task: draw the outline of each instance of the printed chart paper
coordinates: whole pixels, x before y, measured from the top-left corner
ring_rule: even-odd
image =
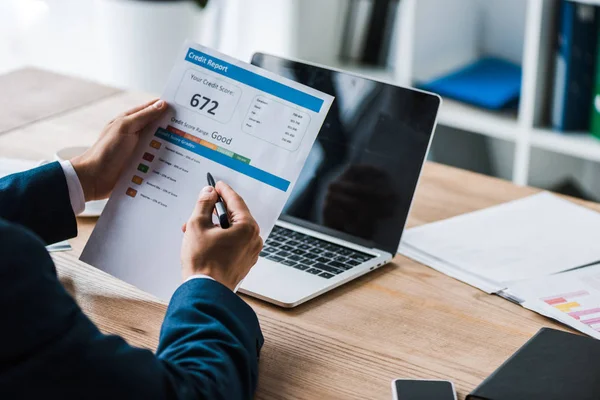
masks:
[[[508,291],[524,300],[522,306],[559,321],[595,338],[600,340],[600,265],[595,265],[534,280],[520,282],[513,284]]]
[[[170,109],[161,120],[144,131],[130,164],[120,179],[81,257],[86,262],[167,301],[181,283],[180,252],[182,238],[181,225],[188,220],[202,187],[207,185],[206,175],[209,171],[216,180],[223,180],[242,196],[259,225],[263,240],[268,236],[289,196],[333,101],[333,97],[256,67],[195,44],[187,42],[172,71],[162,98],[169,103]]]

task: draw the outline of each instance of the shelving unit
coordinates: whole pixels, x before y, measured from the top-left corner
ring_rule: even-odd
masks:
[[[454,157],[448,163],[473,165],[473,169],[510,179],[517,184],[551,188],[567,179],[576,179],[587,192],[600,199],[600,180],[593,178],[600,175],[600,141],[586,134],[553,132],[550,128],[549,115],[553,81],[560,0],[400,0],[396,17],[394,46],[388,68],[363,67],[338,63],[337,58],[348,0],[256,0],[264,6],[258,12],[254,3],[239,14],[246,20],[255,20],[249,15],[254,11],[257,19],[277,4],[279,14],[286,16],[276,24],[267,21],[258,28],[254,25],[237,33],[249,41],[234,40],[232,50],[223,50],[243,59],[258,50],[330,65],[381,80],[404,86],[418,87],[419,83],[442,75],[487,55],[499,56],[522,66],[521,98],[518,109],[511,112],[496,112],[445,99],[438,120],[437,143],[445,143],[436,151],[431,151],[434,159]],[[580,2],[600,6],[600,0],[575,0]],[[281,39],[282,26],[288,30],[284,32],[285,40]],[[240,4],[247,4],[242,0],[230,0]],[[471,154],[480,150],[486,154]]]
[[[449,127],[477,133],[494,138],[510,141],[515,141],[518,128],[517,116],[511,113],[491,113],[460,102],[445,98],[438,119],[440,124]]]
[[[600,163],[600,141],[587,134],[579,133],[557,133],[548,128],[548,113],[554,62],[554,49],[556,37],[556,11],[560,4],[559,0],[402,0],[397,14],[397,28],[400,34],[394,71],[353,67],[348,69],[381,80],[392,81],[400,85],[416,86],[421,81],[439,75],[475,59],[482,54],[492,54],[501,56],[522,65],[523,71],[521,101],[517,113],[494,112],[474,107],[445,98],[439,118],[439,125],[448,127],[514,143],[513,150],[512,181],[524,185],[530,183],[531,169],[530,160],[532,152],[538,149]],[[583,3],[600,5],[600,0],[577,0]]]
[[[542,149],[558,153],[572,156],[596,162],[600,162],[600,141],[585,132],[574,132],[567,135],[557,133],[551,130],[539,128],[534,130],[531,138],[532,146]]]
[[[600,0],[573,0],[573,1],[585,4],[596,5],[600,5]]]

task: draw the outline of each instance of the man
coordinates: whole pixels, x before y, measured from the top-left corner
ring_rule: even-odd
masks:
[[[190,218],[183,227],[184,235],[181,251],[183,282],[172,297],[161,331],[157,352],[131,347],[121,338],[102,334],[83,313],[59,282],[52,260],[43,245],[77,236],[77,228],[74,210],[81,211],[85,201],[101,199],[108,197],[137,143],[140,132],[167,109],[165,102],[158,100],[133,109],[109,123],[94,146],[84,154],[68,162],[50,164],[0,180],[0,399],[34,398],[79,399],[101,398],[106,399],[243,399],[253,397],[257,381],[259,351],[263,341],[257,317],[251,308],[232,291],[256,262],[262,246],[257,225],[243,200],[226,184],[219,182],[215,189],[208,187],[203,189]],[[225,231],[212,223],[212,212],[219,193],[230,211],[231,227]]]

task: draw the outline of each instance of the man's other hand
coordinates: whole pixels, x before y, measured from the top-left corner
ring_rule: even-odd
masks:
[[[105,199],[109,196],[124,168],[131,156],[138,142],[140,132],[148,125],[160,117],[167,108],[165,101],[155,99],[147,103],[132,109],[114,119],[105,127],[96,143],[83,154],[70,160],[81,183],[86,201]]]
[[[214,188],[207,186],[202,190],[191,217],[183,227],[184,235],[181,252],[182,271],[184,280],[195,274],[203,274],[209,276],[233,290],[246,275],[257,261],[263,245],[259,232],[259,228],[243,199],[228,185],[219,180]],[[213,211],[219,194],[226,205],[230,218],[231,226],[225,230],[213,223]]]

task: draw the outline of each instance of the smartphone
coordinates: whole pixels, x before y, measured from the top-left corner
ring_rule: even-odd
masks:
[[[397,379],[392,382],[392,389],[394,397],[394,400],[457,400],[456,392],[453,383],[449,381],[439,380],[419,380]]]

